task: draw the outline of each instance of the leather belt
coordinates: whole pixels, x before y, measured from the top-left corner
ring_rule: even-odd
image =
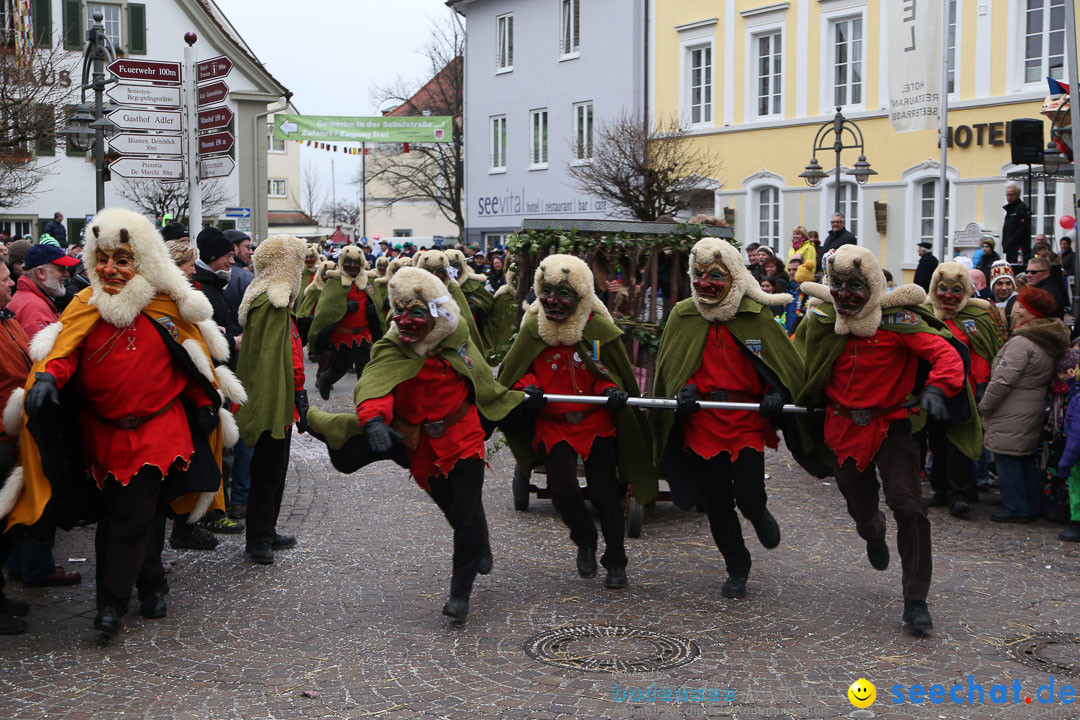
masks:
[[[893,406],[884,408],[873,408],[855,409],[849,408],[839,405],[834,405],[834,415],[839,415],[849,419],[855,424],[860,427],[868,425],[871,421],[891,414],[901,409],[902,405],[898,404]]]
[[[390,426],[402,435],[402,441],[409,449],[415,449],[419,444],[419,437],[420,431],[432,438],[438,438],[443,436],[447,429],[464,419],[473,405],[466,401],[456,410],[441,420],[418,424],[412,424],[398,418],[393,419]]]
[[[709,393],[707,398],[702,398],[708,401],[721,402],[761,402],[761,397],[753,394],[741,391],[723,390],[717,390]]]
[[[162,415],[174,406],[177,402],[179,398],[178,396],[153,414],[144,416],[128,416],[117,420],[103,417],[95,414],[97,418],[106,424],[123,430],[130,431],[137,429],[149,421]]]

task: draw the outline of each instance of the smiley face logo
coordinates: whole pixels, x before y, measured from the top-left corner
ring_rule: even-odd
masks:
[[[860,678],[848,688],[847,696],[850,702],[857,708],[864,709],[869,707],[876,701],[876,690],[875,686],[864,678]]]

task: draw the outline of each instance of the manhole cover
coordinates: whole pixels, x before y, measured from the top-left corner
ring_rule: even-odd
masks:
[[[680,666],[695,660],[700,653],[698,646],[689,639],[673,634],[623,626],[574,625],[562,627],[540,633],[526,641],[523,648],[528,656],[550,665],[573,669],[600,672],[647,672]]]
[[[1060,633],[1039,633],[1033,636],[1022,638],[1009,644],[1008,656],[1026,666],[1048,673],[1080,678],[1080,635]]]

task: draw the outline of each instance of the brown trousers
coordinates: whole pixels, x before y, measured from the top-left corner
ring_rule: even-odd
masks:
[[[866,540],[884,539],[886,529],[884,514],[879,510],[878,479],[879,473],[886,504],[892,510],[897,526],[897,543],[902,565],[902,584],[904,600],[925,600],[930,586],[932,571],[931,533],[927,508],[922,495],[919,467],[919,450],[911,435],[911,426],[907,419],[890,424],[887,436],[869,465],[862,471],[857,470],[855,461],[849,458],[841,465],[834,467],[834,476],[847,504],[848,512],[855,521],[858,535]]]

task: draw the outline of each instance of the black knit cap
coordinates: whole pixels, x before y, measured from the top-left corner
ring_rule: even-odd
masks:
[[[167,241],[172,240],[177,240],[189,236],[189,232],[186,226],[178,222],[173,222],[166,225],[161,232],[163,240]]]
[[[209,264],[235,250],[232,244],[220,229],[213,227],[206,227],[197,235],[197,244],[202,262]]]

